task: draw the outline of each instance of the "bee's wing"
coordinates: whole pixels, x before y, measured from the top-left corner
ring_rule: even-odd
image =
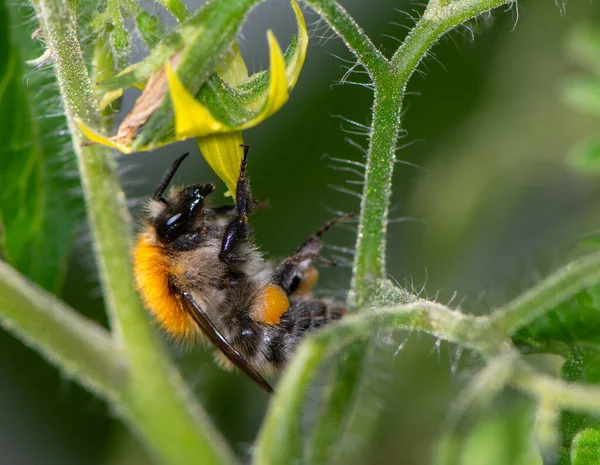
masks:
[[[222,335],[212,322],[206,313],[196,302],[191,294],[180,289],[181,301],[185,310],[199,327],[204,334],[233,364],[261,387],[268,393],[274,393],[273,389],[257,370],[249,363],[247,359],[236,350]]]

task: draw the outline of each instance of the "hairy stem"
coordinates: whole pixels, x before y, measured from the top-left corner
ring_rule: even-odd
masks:
[[[366,167],[366,173],[360,213],[350,303],[359,307],[369,298],[368,291],[371,281],[385,276],[387,223],[397,136],[400,128],[400,120],[403,98],[408,81],[431,47],[448,31],[479,14],[506,3],[511,0],[463,0],[449,3],[438,0],[430,2],[422,18],[393,56],[390,67],[388,62],[369,47],[362,52],[370,59],[366,66],[371,72],[375,89],[375,98],[372,113],[372,121]],[[330,24],[342,23],[350,31],[344,30],[344,40],[353,42],[347,45],[353,50],[357,48],[354,43],[363,31],[351,29],[352,21],[340,14],[336,22],[329,17],[338,10],[331,6],[332,0],[327,11]]]
[[[476,318],[431,302],[421,301],[405,306],[398,306],[359,313],[348,316],[336,324],[325,328],[304,340],[300,346],[292,364],[284,373],[278,387],[278,393],[271,404],[257,445],[256,456],[256,464],[285,464],[299,462],[303,457],[303,452],[298,444],[304,404],[307,391],[317,373],[318,368],[324,363],[326,357],[358,341],[383,329],[401,329],[427,332],[440,338],[459,343],[488,352],[488,342],[478,339],[474,336],[482,333]],[[354,383],[360,378],[360,371],[356,371],[353,376],[347,377],[348,389],[355,389]],[[324,454],[327,449],[322,449],[322,444],[311,444],[310,453]],[[362,363],[364,349],[353,355],[355,362]],[[332,411],[341,418],[342,412],[337,412],[334,406],[321,407]]]
[[[40,21],[48,47],[53,51],[55,70],[63,99],[69,128],[72,135],[74,151],[77,155],[84,193],[95,242],[97,260],[114,337],[120,340],[121,336],[119,309],[123,307],[132,308],[140,305],[131,285],[131,270],[128,257],[131,244],[130,219],[123,202],[124,197],[116,176],[114,160],[109,149],[97,146],[81,149],[81,135],[75,124],[75,119],[80,119],[89,124],[95,125],[99,124],[100,118],[96,110],[97,104],[92,94],[91,83],[76,34],[76,30],[68,9],[57,0],[39,0],[36,4]]]
[[[494,327],[495,331],[506,336],[512,336],[520,329],[548,311],[553,309],[568,299],[585,289],[600,285],[600,253],[596,253],[572,262],[541,282],[536,286],[502,307],[490,315],[490,325]]]
[[[512,3],[512,0],[461,0],[448,2],[447,0],[431,0],[428,5],[421,19],[411,31],[404,42],[394,54],[391,61],[398,79],[404,87],[419,64],[425,57],[428,51],[445,33],[479,15],[505,4]]]
[[[105,399],[109,400],[117,398],[119,389],[125,380],[126,368],[108,332],[95,323],[78,314],[54,296],[30,282],[7,264],[0,261],[0,312],[3,328],[15,334],[30,346],[36,349],[53,364]]]
[[[402,88],[400,99],[401,104],[410,78],[422,60],[426,57],[429,50],[442,36],[454,28],[481,14],[505,4],[510,4],[514,0],[462,0],[451,2],[444,0],[430,0],[422,18],[410,32],[403,43],[394,54],[391,61],[398,83]]]
[[[423,300],[419,300],[413,303],[366,310],[359,314],[348,316],[339,323],[323,330],[316,334],[314,338],[321,343],[327,345],[327,353],[337,352],[346,346],[368,334],[375,334],[379,331],[389,329],[423,332],[445,341],[452,342],[490,356],[502,343],[502,339],[491,339],[485,324],[485,319],[468,315],[440,304]]]
[[[278,392],[270,404],[268,413],[262,428],[255,453],[255,464],[260,465],[287,465],[291,463],[300,463],[303,455],[301,425],[305,394],[314,378],[318,367],[324,356],[323,347],[312,340],[301,345],[294,358],[294,364],[286,370],[283,377],[278,386]]]
[[[350,297],[351,305],[360,306],[368,299],[368,292],[374,280],[384,278],[386,271],[386,241],[389,206],[391,194],[396,143],[400,124],[400,112],[401,88],[397,85],[392,75],[375,80],[375,95],[370,138],[365,171],[365,178],[360,210],[357,239],[353,270],[353,278]]]
[[[359,62],[369,73],[373,77],[384,74],[389,68],[389,63],[360,27],[343,7],[334,0],[305,0],[330,26],[344,42],[351,52],[355,55]]]
[[[517,372],[513,378],[512,383],[516,387],[540,400],[561,408],[574,411],[593,413],[597,415],[600,414],[600,387],[596,386],[577,383],[568,383],[549,375],[538,372],[525,364],[521,363],[517,368]]]
[[[325,381],[325,386],[321,395],[323,398],[322,405],[314,421],[306,452],[307,462],[316,465],[333,463],[337,457],[333,454],[338,453],[350,420],[352,411],[360,401],[360,384],[356,379],[362,379],[363,366],[366,357],[368,341],[361,341],[347,348],[343,356],[337,362],[332,372],[332,379]]]
[[[302,407],[306,394],[306,388],[315,375],[316,369],[323,364],[325,356],[329,356],[370,335],[374,335],[383,330],[398,330],[424,332],[438,339],[454,343],[479,353],[492,364],[485,373],[501,373],[501,385],[509,384],[544,401],[563,408],[595,413],[600,412],[600,388],[567,383],[535,371],[519,358],[519,354],[510,341],[511,333],[527,322],[590,286],[596,286],[600,280],[600,254],[593,254],[568,265],[510,304],[489,316],[476,317],[437,303],[422,300],[386,307],[366,308],[361,312],[347,317],[335,325],[328,326],[304,341],[300,347],[298,356],[290,369],[285,372],[280,386],[282,394],[272,405],[267,417],[265,429],[260,439],[259,448],[265,460],[258,463],[284,463],[281,457],[270,447],[275,439],[286,444],[294,444],[294,453],[290,457],[298,458],[297,444],[290,439],[296,437],[302,416]],[[320,448],[312,452],[323,453],[328,449],[316,442],[310,446]],[[471,397],[462,400],[468,403],[459,407],[464,413]],[[473,396],[483,390],[474,385]],[[278,460],[271,461],[276,454]]]
[[[124,203],[124,196],[115,172],[115,165],[111,150],[98,146],[81,149],[81,136],[75,124],[77,117],[93,127],[98,123],[97,104],[92,94],[91,84],[78,41],[74,22],[65,3],[59,0],[38,0],[35,4],[46,43],[53,53],[55,69],[77,157],[95,245],[96,255],[106,302],[115,338],[122,347],[129,364],[128,378],[121,390],[117,410],[125,417],[144,444],[167,464],[218,464],[234,462],[233,455],[201,409],[194,402],[168,360],[147,319],[133,285],[130,252],[132,242],[131,222]]]

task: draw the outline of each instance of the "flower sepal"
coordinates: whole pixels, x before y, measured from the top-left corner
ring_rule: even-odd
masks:
[[[172,56],[144,83],[136,80],[135,84],[145,86],[141,97],[120,126],[117,134],[112,137],[102,136],[79,120],[79,127],[92,142],[110,146],[124,153],[153,149],[180,140],[195,137],[205,158],[233,194],[242,156],[239,147],[243,142],[241,131],[258,124],[279,110],[286,101],[297,80],[305,59],[308,39],[304,18],[296,0],[291,1],[297,20],[298,32],[284,55],[272,31],[267,31],[270,62],[269,69],[250,76],[235,42],[222,57],[221,62],[215,66],[216,70],[196,91],[186,85],[185,73],[181,72],[184,59],[181,55]],[[167,93],[169,105],[165,105],[161,100]],[[126,74],[137,73],[141,64]]]

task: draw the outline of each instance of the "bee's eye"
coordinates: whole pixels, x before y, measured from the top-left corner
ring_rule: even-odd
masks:
[[[181,218],[182,214],[180,213],[178,213],[174,215],[167,219],[166,223],[167,227],[170,227]]]
[[[181,234],[182,227],[184,226],[185,221],[182,220],[182,213],[177,213],[175,214],[168,214],[159,219],[156,224],[156,230],[159,237],[168,241],[174,240],[178,236]]]
[[[198,235],[197,226],[197,218],[201,215],[205,196],[210,195],[214,190],[214,184],[208,183],[188,186],[181,191],[177,200],[167,205],[167,211],[155,222],[156,231],[160,239],[164,242],[171,242],[182,236],[190,234]]]
[[[190,232],[190,228],[194,223],[195,216],[193,211],[187,209],[176,213],[168,212],[156,222],[156,230],[159,237],[166,242],[170,242],[187,233]]]

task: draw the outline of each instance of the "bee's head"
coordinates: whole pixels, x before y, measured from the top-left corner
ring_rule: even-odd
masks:
[[[164,208],[158,209],[156,216],[151,219],[155,227],[159,239],[163,242],[172,242],[180,237],[197,231],[202,222],[204,199],[214,192],[216,186],[210,182],[205,184],[197,184],[188,186],[180,190],[174,190],[167,200],[158,200]]]
[[[171,243],[181,238],[185,238],[187,243],[201,233],[200,229],[203,222],[203,211],[205,198],[212,194],[215,190],[214,183],[196,184],[181,188],[171,189],[167,198],[163,197],[165,191],[179,166],[188,154],[185,154],[174,162],[163,178],[161,182],[152,195],[148,210],[148,218],[155,228],[158,239],[165,243]]]

